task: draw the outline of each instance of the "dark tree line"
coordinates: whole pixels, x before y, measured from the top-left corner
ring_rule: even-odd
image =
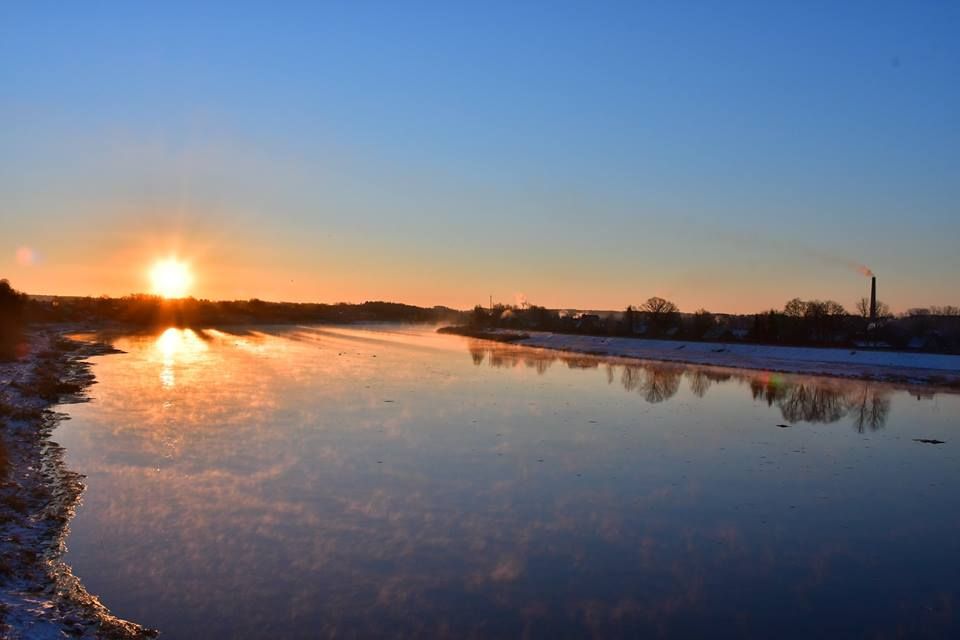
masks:
[[[31,324],[58,323],[116,323],[141,327],[175,326],[188,327],[206,327],[248,324],[395,322],[417,323],[464,322],[467,314],[445,307],[427,308],[392,302],[370,301],[359,304],[338,303],[334,304],[269,302],[256,299],[231,301],[213,301],[190,298],[171,300],[151,295],[138,294],[117,298],[105,297],[60,297],[37,299],[15,290],[7,280],[0,280],[0,358],[8,359],[16,357],[25,327]]]
[[[35,299],[13,289],[8,281],[0,279],[0,358],[14,357],[26,323],[92,322],[113,322],[144,327],[163,326],[206,326],[252,324],[389,322],[464,324],[475,330],[502,328],[577,334],[727,342],[744,341],[767,344],[891,348],[960,353],[960,309],[951,306],[913,309],[898,317],[891,317],[885,303],[878,302],[879,318],[869,319],[869,302],[858,301],[854,314],[835,301],[791,299],[782,309],[751,315],[714,314],[702,308],[694,313],[682,313],[674,302],[656,296],[616,314],[571,314],[535,305],[476,307],[469,313],[442,307],[427,308],[375,300],[358,304],[283,303],[258,300],[214,301],[189,298],[174,300],[140,294],[118,298],[102,297]]]
[[[878,318],[869,318],[869,300],[857,302],[855,313],[850,313],[836,301],[791,299],[784,307],[752,315],[714,314],[704,309],[691,313],[682,313],[672,301],[653,296],[640,305],[627,307],[623,312],[606,314],[566,314],[534,305],[518,307],[500,304],[487,308],[478,305],[469,315],[468,325],[473,329],[503,328],[577,334],[727,342],[739,341],[780,345],[910,349],[960,354],[960,310],[955,307],[933,307],[929,309],[914,309],[898,317],[891,316],[887,304],[877,301]]]
[[[50,300],[29,300],[26,311],[27,318],[33,322],[69,322],[110,321],[141,326],[205,326],[247,324],[280,324],[300,322],[330,323],[341,322],[436,322],[461,320],[462,313],[443,307],[426,308],[392,302],[370,301],[359,304],[338,303],[334,304],[270,302],[257,299],[230,301],[213,301],[190,298],[170,300],[150,295],[138,294],[119,298],[61,298]]]
[[[557,352],[523,349],[479,339],[467,345],[474,366],[487,365],[498,368],[511,368],[524,365],[544,375],[554,363],[561,363],[572,369],[592,369],[605,368],[608,383],[612,384],[618,379],[625,391],[637,393],[648,403],[654,404],[666,401],[676,395],[684,378],[693,394],[704,398],[713,384],[735,379],[746,384],[753,398],[777,407],[788,426],[801,422],[816,423],[835,423],[845,419],[860,433],[879,430],[886,424],[891,404],[891,388],[867,381],[821,380],[779,375],[775,380],[763,373],[747,371],[737,373],[671,363],[646,362],[638,364],[615,364],[595,357]]]
[[[786,303],[783,311],[772,310],[755,316],[750,335],[755,341],[783,344],[800,344],[833,345],[843,344],[849,341],[851,334],[863,323],[861,318],[853,318],[838,302],[817,300],[805,301],[795,298]]]
[[[579,333],[593,335],[619,335],[626,336],[642,334],[652,337],[676,335],[683,326],[682,317],[676,304],[662,298],[654,297],[637,307],[629,306],[620,317],[611,316],[603,317],[593,314],[567,314],[535,305],[516,306],[497,304],[489,308],[477,305],[470,314],[468,320],[469,327],[479,329],[502,328],[528,329],[566,333]]]
[[[29,300],[27,295],[16,291],[5,278],[0,283],[0,360],[8,360],[13,358],[17,355],[18,347],[22,339],[22,333],[26,318],[26,312]]]

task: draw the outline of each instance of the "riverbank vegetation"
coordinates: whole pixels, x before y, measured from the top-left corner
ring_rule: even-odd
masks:
[[[690,391],[702,399],[712,386],[733,379],[743,383],[738,387],[747,389],[753,399],[778,408],[785,423],[777,426],[784,428],[799,422],[831,424],[845,419],[860,433],[879,430],[884,426],[890,411],[891,395],[896,387],[869,381],[855,381],[832,379],[725,368],[693,366],[679,363],[648,361],[635,364],[619,363],[586,355],[544,350],[516,349],[508,345],[493,345],[489,342],[475,341],[468,346],[474,366],[486,365],[496,368],[512,368],[523,365],[542,375],[552,366],[556,364],[572,369],[604,369],[610,384],[618,379],[625,391],[639,393],[647,403],[654,404],[669,400],[679,392],[683,380],[687,381]],[[921,389],[911,389],[915,394],[929,393]]]
[[[22,315],[26,321],[37,323],[82,322],[113,322],[144,327],[164,326],[197,327],[248,324],[397,322],[420,323],[454,322],[461,319],[462,313],[446,307],[427,308],[404,304],[379,301],[370,301],[358,304],[340,303],[336,304],[272,302],[257,299],[226,301],[214,301],[194,298],[168,299],[155,295],[137,294],[118,298],[104,297],[39,297],[26,299]]]
[[[530,304],[478,306],[468,313],[442,306],[426,307],[380,301],[335,304],[270,302],[257,299],[222,301],[189,298],[171,299],[141,294],[119,297],[31,297],[15,291],[6,280],[0,281],[0,360],[16,357],[24,326],[30,323],[99,323],[110,322],[141,327],[205,327],[252,324],[394,322],[455,324],[475,333],[501,329],[548,331],[559,333],[720,342],[746,342],[772,345],[883,348],[943,353],[960,353],[960,308],[952,306],[911,309],[894,317],[883,302],[877,302],[877,316],[871,319],[869,299],[857,300],[852,313],[836,301],[791,299],[782,308],[744,315],[713,313],[704,309],[683,313],[674,302],[653,296],[641,304],[616,312],[566,312]]]
[[[512,306],[499,304],[488,307],[477,306],[468,316],[465,329],[475,332],[502,329],[547,331],[557,333],[717,342],[744,342],[776,345],[875,348],[884,348],[942,353],[960,353],[960,310],[956,307],[934,307],[927,309],[913,309],[894,317],[882,302],[876,306],[880,312],[874,319],[869,316],[869,304],[857,303],[857,313],[851,313],[835,301],[791,299],[782,308],[749,315],[719,314],[702,309],[685,314],[671,301],[654,296],[640,305],[627,307],[623,312],[599,312],[569,313],[533,305]]]
[[[2,279],[0,283],[0,361],[14,359],[18,354],[18,349],[22,343],[23,337],[23,329],[26,319],[26,311],[29,301],[26,295],[15,290],[6,279]]]

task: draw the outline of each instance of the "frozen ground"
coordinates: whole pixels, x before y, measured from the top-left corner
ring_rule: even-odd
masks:
[[[960,385],[960,356],[950,355],[845,349],[786,347],[746,344],[711,343],[557,334],[546,332],[527,332],[528,336],[511,342],[527,346],[601,355],[753,369],[930,384]],[[507,335],[511,332],[498,332]]]
[[[82,389],[94,381],[85,358],[113,352],[107,345],[64,340],[60,331],[50,329],[31,334],[23,356],[16,362],[0,362],[0,638],[13,640],[65,638],[99,638],[129,640],[154,637],[156,633],[114,617],[94,597],[88,594],[62,559],[67,526],[83,490],[82,476],[65,467],[62,448],[49,438],[62,416],[49,408],[59,403],[83,401]]]

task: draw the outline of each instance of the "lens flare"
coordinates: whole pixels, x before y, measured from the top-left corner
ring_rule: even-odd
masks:
[[[19,265],[24,266],[32,266],[36,261],[36,252],[30,247],[23,246],[16,250],[16,260]]]

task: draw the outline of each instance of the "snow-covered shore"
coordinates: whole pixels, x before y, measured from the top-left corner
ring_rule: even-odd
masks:
[[[499,330],[488,333],[489,338],[502,339],[518,345],[598,355],[770,371],[871,379],[909,383],[960,387],[960,356],[952,355],[847,349],[790,347],[749,344],[714,343],[558,334],[546,332],[519,332]]]
[[[86,357],[114,352],[109,346],[95,343],[81,343],[65,339],[62,331],[51,329],[30,334],[25,356],[15,362],[0,362],[0,637],[12,639],[83,638],[134,639],[154,637],[157,633],[112,616],[94,596],[89,595],[62,559],[69,521],[83,491],[82,476],[66,468],[63,449],[49,438],[62,416],[49,408],[58,403],[83,401],[82,390],[94,381]]]

